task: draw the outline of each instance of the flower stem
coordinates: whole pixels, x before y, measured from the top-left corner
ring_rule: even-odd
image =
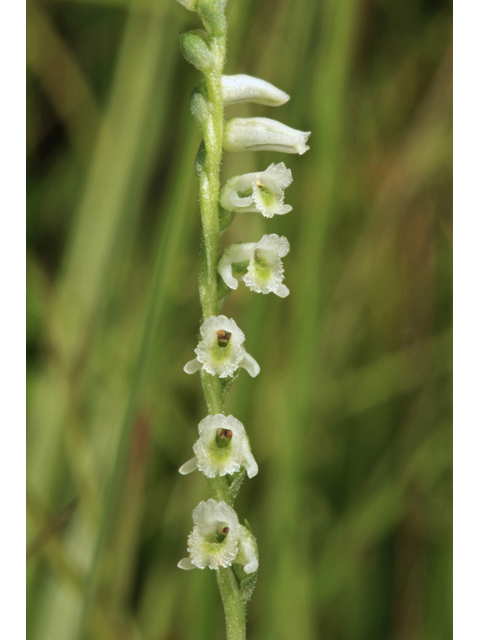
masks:
[[[220,229],[219,220],[219,209],[220,169],[223,150],[223,100],[221,90],[221,79],[225,60],[226,33],[220,36],[211,37],[209,42],[215,63],[212,69],[205,75],[210,114],[208,126],[203,127],[205,154],[198,162],[197,171],[200,190],[200,211],[203,235],[200,253],[199,276],[199,288],[203,319],[218,315],[217,265],[219,250]],[[226,622],[227,640],[241,640],[246,638],[246,625],[245,608],[235,576],[231,567],[216,570],[217,580],[224,608]],[[224,402],[222,386],[219,378],[202,371],[201,376],[203,392],[210,416],[224,412]],[[214,499],[232,505],[233,497],[225,476],[208,479],[209,489]]]
[[[227,634],[227,640],[245,640],[246,636],[246,626],[245,605],[241,596],[237,582],[233,571],[231,567],[219,568],[216,572],[218,584],[225,613]]]

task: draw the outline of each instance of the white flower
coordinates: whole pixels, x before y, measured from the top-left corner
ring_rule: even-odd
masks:
[[[275,120],[264,118],[233,118],[226,123],[224,131],[223,146],[226,151],[234,152],[247,150],[254,151],[266,150],[303,154],[310,148],[306,144],[310,133],[296,130]]]
[[[221,378],[232,376],[239,367],[244,368],[253,377],[257,376],[260,371],[260,367],[253,357],[248,354],[243,346],[245,336],[233,320],[221,315],[208,317],[200,328],[201,340],[195,350],[197,357],[186,364],[184,368],[185,372],[191,374],[201,369],[212,375],[217,375]]]
[[[276,234],[264,235],[258,243],[233,244],[226,249],[219,261],[218,270],[224,281],[231,288],[235,290],[238,286],[238,279],[242,279],[252,291],[265,294],[271,292],[283,298],[289,295],[289,289],[282,283],[284,271],[281,259],[289,253],[290,247],[287,239]]]
[[[281,215],[288,213],[293,209],[290,205],[284,205],[284,191],[292,182],[292,173],[283,163],[272,164],[264,171],[234,176],[227,181],[220,194],[220,204],[225,210],[237,212],[260,212],[263,216],[271,218],[276,214]]]
[[[194,527],[188,538],[188,547],[189,557],[181,560],[177,566],[187,570],[196,567],[202,569],[208,567],[214,569],[230,566],[237,556],[239,546],[238,533],[239,524],[236,512],[223,501],[219,503],[210,498],[207,502],[203,501],[197,506],[193,512]]]
[[[182,475],[186,475],[197,468],[207,476],[211,478],[237,472],[244,466],[250,479],[258,473],[258,466],[251,452],[248,438],[242,423],[232,416],[226,416],[222,414],[213,415],[208,416],[199,423],[199,438],[193,447],[196,456],[184,464],[179,470]]]
[[[258,557],[257,546],[254,537],[248,529],[239,523],[238,527],[239,547],[239,551],[234,563],[243,565],[245,573],[250,574],[256,572],[259,564]]]
[[[221,79],[221,85],[223,101],[225,106],[248,102],[252,102],[269,106],[279,106],[285,104],[290,98],[290,96],[273,85],[261,79],[247,75],[241,74],[236,75],[223,75]]]

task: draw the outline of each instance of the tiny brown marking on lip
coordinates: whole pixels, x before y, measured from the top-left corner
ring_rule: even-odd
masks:
[[[218,330],[217,333],[219,342],[223,342],[221,343],[227,344],[231,337],[231,333],[223,330]]]
[[[224,527],[221,532],[223,535],[227,535],[229,532],[229,527]]]
[[[232,438],[233,434],[231,430],[227,429],[222,429],[219,434],[222,439]]]

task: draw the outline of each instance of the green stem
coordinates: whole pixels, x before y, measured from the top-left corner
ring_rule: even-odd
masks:
[[[216,571],[217,580],[225,613],[227,633],[227,640],[245,640],[246,636],[246,624],[245,605],[240,593],[234,573],[230,566],[226,568],[221,568]]]
[[[221,79],[225,60],[226,42],[226,33],[221,36],[211,37],[209,43],[215,62],[214,68],[206,76],[206,82],[211,118],[209,125],[204,127],[205,160],[198,174],[200,190],[200,209],[203,237],[200,254],[199,277],[199,288],[203,319],[218,315],[217,265],[220,239],[219,210],[220,171],[223,148],[223,100],[221,90]],[[246,627],[245,606],[233,571],[230,567],[217,570],[217,580],[224,608],[226,622],[227,640],[241,640],[246,638]],[[209,414],[224,413],[224,399],[220,378],[202,371],[201,377],[203,391]],[[213,499],[233,505],[233,497],[225,477],[218,477],[207,480]]]

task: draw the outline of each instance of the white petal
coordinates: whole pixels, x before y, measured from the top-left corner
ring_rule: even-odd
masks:
[[[185,475],[186,475],[194,471],[198,468],[197,462],[197,458],[193,456],[193,458],[189,460],[180,467],[179,472],[180,474]]]
[[[177,567],[178,567],[185,570],[190,570],[195,568],[195,566],[192,562],[191,557],[187,557],[182,559],[178,562]]]
[[[201,369],[202,365],[196,357],[195,359],[194,359],[190,361],[185,365],[183,370],[188,374],[192,374]]]
[[[260,372],[260,368],[256,360],[244,350],[244,356],[239,366],[245,369],[252,377],[256,377]]]
[[[211,316],[207,318],[200,328],[201,335],[204,339],[210,336],[211,333],[220,330],[224,330],[236,335],[240,344],[244,343],[245,336],[233,319],[230,319],[223,315],[218,316]]]
[[[224,106],[247,102],[252,102],[269,106],[279,106],[285,104],[290,98],[287,94],[271,84],[261,79],[247,75],[241,74],[229,76],[223,75],[221,82]]]
[[[263,179],[268,182],[273,181],[277,183],[282,189],[286,189],[293,181],[291,170],[287,168],[285,164],[282,162],[276,164],[272,163],[263,173]]]
[[[289,242],[285,236],[279,236],[276,234],[265,234],[258,243],[254,244],[254,250],[257,249],[264,251],[270,251],[280,258],[282,258],[289,254],[290,248]]]

